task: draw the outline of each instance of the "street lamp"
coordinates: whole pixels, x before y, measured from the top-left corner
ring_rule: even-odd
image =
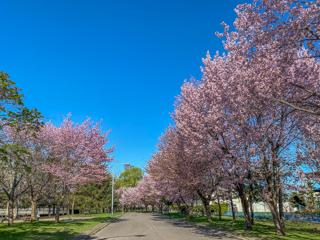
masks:
[[[114,192],[114,188],[115,182],[114,183],[115,179],[114,174],[111,173],[112,177],[112,196],[111,209],[111,213],[113,216],[114,212],[114,194],[115,196]],[[129,165],[128,163],[124,163],[125,166]]]
[[[114,212],[114,176],[112,173],[112,198],[111,211],[112,216]]]

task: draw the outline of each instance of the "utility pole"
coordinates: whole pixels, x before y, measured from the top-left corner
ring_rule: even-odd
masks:
[[[112,216],[114,212],[114,177],[112,174],[112,198],[111,211]]]

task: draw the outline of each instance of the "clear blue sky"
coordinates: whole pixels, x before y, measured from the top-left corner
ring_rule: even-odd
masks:
[[[1,34],[0,41],[0,69],[9,73],[18,86],[22,88],[27,106],[38,108],[47,119],[59,124],[63,116],[71,112],[75,121],[80,121],[89,115],[94,120],[103,120],[103,129],[112,129],[109,142],[115,146],[113,172],[119,173],[123,163],[129,163],[143,168],[155,149],[158,138],[170,122],[170,113],[173,109],[173,103],[183,81],[191,77],[199,78],[200,74],[201,58],[205,56],[207,50],[214,52],[221,49],[220,40],[214,36],[214,32],[223,30],[220,25],[222,21],[232,23],[235,16],[233,9],[239,1],[192,0],[161,0],[157,1],[145,0],[100,0],[53,0],[49,1],[1,0],[0,5],[1,10],[0,15]]]

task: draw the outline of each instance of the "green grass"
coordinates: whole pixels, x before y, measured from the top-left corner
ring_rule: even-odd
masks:
[[[248,231],[244,230],[244,219],[239,218],[233,223],[231,217],[223,217],[220,222],[217,217],[214,217],[214,220],[212,224],[209,224],[206,217],[186,217],[181,215],[177,213],[170,213],[169,216],[173,218],[183,219],[189,221],[200,224],[205,224],[213,228],[221,230],[225,230],[230,232],[236,235],[240,235],[248,237],[255,237],[263,239],[282,240],[320,240],[320,224],[316,223],[298,222],[290,221],[286,221],[286,236],[280,236],[275,233],[274,228],[273,222],[269,220],[262,220],[256,221],[252,231]]]
[[[63,220],[59,223],[54,223],[54,221],[40,221],[31,223],[29,222],[22,222],[14,223],[14,225],[9,227],[4,223],[0,225],[0,239],[13,240],[54,240],[68,240],[73,238],[77,235],[84,232],[89,230],[98,224],[103,222],[110,221],[118,217],[122,214],[117,213],[112,216],[109,214],[103,213],[105,214],[75,215],[78,217],[92,217],[89,219],[76,219],[71,221],[69,220]]]

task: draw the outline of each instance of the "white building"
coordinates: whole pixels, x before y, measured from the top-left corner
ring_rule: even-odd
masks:
[[[269,213],[270,211],[270,210],[266,203],[262,202],[256,202],[258,203],[253,203],[253,212]],[[243,212],[243,210],[240,199],[233,199],[233,203],[235,211],[236,212]],[[283,204],[284,208],[284,212],[294,212],[294,208],[291,207],[289,202],[284,202]],[[232,210],[230,209],[229,209],[230,211]]]

